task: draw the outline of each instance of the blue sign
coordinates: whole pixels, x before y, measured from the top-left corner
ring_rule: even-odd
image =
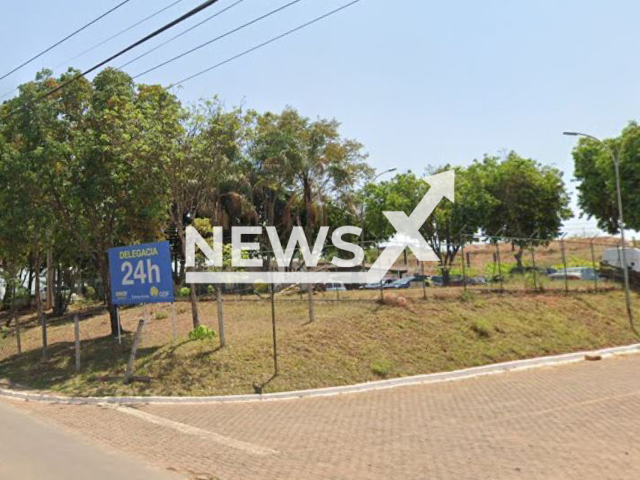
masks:
[[[169,242],[154,243],[112,248],[108,250],[112,300],[113,304],[120,305],[148,303],[174,302],[174,297],[170,247]]]

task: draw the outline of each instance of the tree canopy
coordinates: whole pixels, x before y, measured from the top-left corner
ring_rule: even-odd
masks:
[[[581,139],[573,152],[575,164],[575,176],[578,181],[578,203],[582,211],[588,216],[596,219],[600,228],[612,234],[620,230],[619,216],[616,193],[615,173],[612,154],[619,156],[620,168],[621,191],[625,212],[625,220],[627,228],[640,231],[640,127],[633,121],[623,131],[619,137],[605,140],[603,144],[588,138]]]
[[[39,278],[44,269],[54,269],[56,295],[92,286],[111,307],[107,254],[109,247],[167,239],[172,242],[176,284],[185,284],[185,228],[195,223],[222,226],[227,239],[233,225],[275,226],[284,244],[294,226],[303,228],[309,244],[322,226],[364,225],[364,239],[383,242],[396,233],[382,212],[392,210],[411,213],[430,186],[410,170],[382,183],[372,184],[373,172],[362,144],[343,135],[337,119],[307,118],[290,106],[277,113],[226,107],[217,97],[185,107],[172,92],[158,85],[136,84],[128,74],[108,67],[91,80],[80,79],[50,95],[45,94],[78,74],[73,69],[58,77],[44,69],[33,81],[21,86],[19,95],[0,106],[0,267],[7,283],[29,270],[39,292]],[[443,200],[420,230],[438,256],[446,275],[470,234],[494,235],[499,229],[507,236],[547,240],[555,237],[568,214],[568,199],[559,171],[513,153],[503,160],[489,156],[466,167],[456,167],[456,203]],[[604,149],[585,141],[576,150],[577,169],[590,182],[601,182],[602,190],[610,188]],[[624,134],[630,137],[623,158],[625,173],[632,178],[637,131],[635,125]],[[593,214],[609,207],[607,202],[594,202],[585,193],[581,201]],[[194,327],[198,326],[197,286],[190,286]],[[453,168],[447,165],[424,169],[428,175]],[[111,309],[111,334],[117,331],[117,314]],[[310,316],[313,320],[313,291],[309,289]],[[266,257],[270,247],[264,235],[262,247]],[[601,211],[604,222],[614,218]],[[625,186],[632,190],[632,179]]]

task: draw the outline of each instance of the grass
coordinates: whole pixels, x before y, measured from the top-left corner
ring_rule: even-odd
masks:
[[[405,307],[375,304],[378,292],[359,292],[360,302],[335,302],[333,293],[318,296],[315,322],[309,323],[306,303],[295,298],[280,297],[276,305],[280,375],[267,384],[265,391],[282,391],[343,385],[389,378],[444,371],[530,357],[629,344],[637,340],[628,328],[622,292],[612,291],[598,294],[579,292],[570,295],[509,293],[501,294],[466,294],[454,289],[429,289],[427,302],[421,299],[422,290],[416,289]],[[124,369],[137,324],[143,313],[143,308],[132,308],[121,311],[124,330],[122,346],[109,336],[108,315],[99,308],[81,320],[82,370],[76,375],[74,367],[73,321],[71,316],[49,320],[50,361],[41,363],[41,333],[33,313],[21,317],[23,354],[17,356],[13,331],[0,343],[0,377],[19,385],[71,395],[213,395],[253,393],[253,385],[264,383],[272,376],[273,368],[270,305],[267,301],[237,302],[234,297],[226,297],[224,308],[227,347],[219,349],[217,336],[205,335],[205,340],[190,340],[191,322],[189,304],[177,305],[178,340],[172,342],[172,324],[168,306],[149,307],[150,320],[144,333],[136,366],[136,375],[151,377],[151,382],[123,385]],[[217,332],[216,302],[204,302],[199,305],[205,327]],[[640,304],[634,293],[637,309]]]

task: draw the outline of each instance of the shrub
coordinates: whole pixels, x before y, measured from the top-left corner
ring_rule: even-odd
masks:
[[[212,285],[208,285],[207,287],[207,291],[209,295],[213,295],[215,292],[215,287]]]
[[[91,287],[92,286],[87,286],[85,289],[85,298],[89,300],[94,300],[96,297],[96,293],[95,288]]]
[[[25,287],[21,286],[16,289],[15,296],[16,299],[26,299],[30,297],[29,290]]]
[[[202,325],[193,330],[189,334],[189,339],[193,341],[206,340],[213,340],[216,336],[216,332],[212,330],[206,326]]]
[[[487,321],[483,319],[478,319],[473,322],[471,328],[479,337],[484,338],[488,338],[491,336],[492,328],[491,324]]]
[[[461,301],[465,303],[475,303],[476,297],[476,296],[473,292],[469,291],[464,291],[461,295]]]
[[[392,362],[384,359],[376,361],[371,364],[371,370],[377,375],[381,377],[386,377],[390,372],[393,366]]]
[[[167,312],[163,311],[160,311],[155,313],[155,319],[158,320],[162,320],[168,318],[169,314]]]
[[[179,296],[183,297],[187,297],[190,296],[191,291],[189,287],[181,287],[179,291]]]
[[[253,286],[254,292],[257,294],[266,294],[270,292],[270,289],[268,284],[262,283],[255,283]]]

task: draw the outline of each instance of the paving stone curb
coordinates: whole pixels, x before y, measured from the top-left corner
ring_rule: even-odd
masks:
[[[28,401],[69,404],[111,404],[134,405],[157,404],[204,404],[275,401],[330,396],[394,388],[405,386],[461,380],[532,368],[537,368],[584,361],[587,356],[607,358],[615,355],[636,354],[640,353],[640,343],[626,346],[520,360],[469,368],[455,371],[412,376],[345,386],[285,392],[271,393],[261,395],[255,394],[197,397],[161,397],[157,396],[141,397],[69,397],[19,390],[0,388],[0,396]]]

